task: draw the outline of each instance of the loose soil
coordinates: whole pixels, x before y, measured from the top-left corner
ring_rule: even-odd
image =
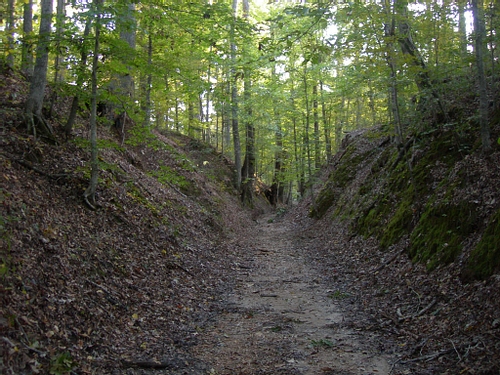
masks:
[[[390,374],[393,359],[377,350],[376,340],[380,340],[375,334],[349,328],[345,322],[349,309],[348,295],[336,290],[329,289],[324,276],[310,258],[306,238],[298,236],[297,229],[290,220],[274,221],[272,216],[261,217],[252,239],[242,249],[243,256],[237,266],[236,284],[233,292],[226,296],[227,300],[222,301],[222,312],[214,324],[205,328],[201,338],[202,343],[195,348],[196,356],[211,364],[213,374]]]

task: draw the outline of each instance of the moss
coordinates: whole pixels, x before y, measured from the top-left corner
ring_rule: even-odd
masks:
[[[414,213],[413,206],[413,196],[411,192],[414,190],[412,185],[408,190],[403,198],[398,205],[396,211],[389,222],[385,230],[383,230],[380,240],[380,244],[382,248],[386,248],[395,243],[404,235],[411,231],[411,225]]]
[[[168,185],[169,184],[174,185],[179,188],[181,192],[187,195],[194,196],[199,196],[201,193],[200,189],[191,181],[186,178],[175,169],[168,166],[160,166],[159,170],[148,172],[149,175],[156,178],[160,183]]]
[[[378,159],[373,165],[371,171],[373,177],[365,183],[360,191],[367,196],[370,186],[376,186],[386,181],[386,185],[365,211],[364,215],[359,218],[354,228],[358,233],[367,236],[375,235],[380,241],[382,247],[386,248],[399,240],[403,235],[412,233],[414,226],[413,222],[418,222],[418,213],[425,200],[433,196],[434,192],[432,187],[436,182],[430,172],[438,160],[450,169],[462,156],[454,145],[451,135],[445,134],[429,141],[428,137],[419,141],[420,146],[425,148],[421,158],[409,169],[408,157],[400,154],[401,150],[389,148],[383,151]],[[440,185],[440,189],[446,189],[450,191],[446,178]]]
[[[500,209],[492,217],[480,241],[476,247],[472,252],[465,270],[475,278],[483,279],[488,277],[496,271],[500,269]]]
[[[332,189],[327,185],[320,193],[316,199],[314,204],[310,212],[309,216],[315,218],[319,218],[323,217],[326,212],[334,203],[335,199],[335,195]]]
[[[427,206],[418,223],[411,235],[410,240],[410,255],[414,262],[427,262],[427,267],[430,271],[435,268],[440,264],[448,264],[454,261],[456,257],[462,250],[462,241],[471,233],[475,230],[475,223],[478,215],[475,207],[471,206],[469,202],[461,202],[456,205],[451,205],[444,202],[437,204],[430,202]]]
[[[412,206],[415,196],[415,187],[410,183],[409,172],[406,163],[400,162],[390,173],[388,177],[385,176],[383,169],[376,169],[379,175],[374,175],[372,182],[365,182],[374,186],[381,183],[385,178],[388,181],[385,187],[374,200],[370,206],[365,210],[365,214],[359,218],[355,228],[358,233],[366,237],[374,235],[380,240],[383,247],[387,247],[394,243],[410,229],[409,225],[411,222]],[[392,158],[388,152],[384,158],[384,164],[393,165],[398,153],[393,151]],[[391,163],[388,162],[392,159]]]
[[[318,195],[310,212],[309,217],[320,218],[327,212],[330,207],[334,205],[339,194],[336,194],[336,191],[341,191],[346,188],[349,183],[354,179],[361,163],[369,158],[373,154],[374,149],[362,154],[356,154],[356,148],[354,145],[350,145],[346,150],[342,158],[341,162],[330,174],[327,182]]]

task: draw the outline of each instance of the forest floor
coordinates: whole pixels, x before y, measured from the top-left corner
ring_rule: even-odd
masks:
[[[297,236],[297,227],[288,219],[274,220],[272,215],[259,218],[257,229],[252,231],[252,238],[240,238],[239,243],[245,243],[236,276],[235,288],[224,300],[221,316],[212,325],[205,328],[201,338],[201,343],[195,347],[196,356],[211,364],[214,374],[335,374],[339,375],[356,374],[390,374],[395,358],[380,352],[378,343],[382,338],[372,333],[349,327],[348,321],[356,318],[349,310],[350,305],[348,297],[338,290],[330,289],[323,271],[317,267],[317,263],[309,259],[309,244],[304,237]]]

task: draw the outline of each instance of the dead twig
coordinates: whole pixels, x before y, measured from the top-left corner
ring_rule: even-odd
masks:
[[[436,304],[437,300],[434,298],[429,304],[417,313],[418,314],[413,315],[413,319],[414,318],[418,317],[422,315],[430,309]]]
[[[166,264],[167,268],[172,269],[178,269],[184,272],[193,277],[195,277],[195,275],[191,272],[182,266],[176,263],[172,262]]]
[[[71,175],[65,173],[61,174],[50,174],[36,167],[30,163],[24,160],[18,159],[11,155],[2,152],[0,154],[14,162],[19,164],[41,175],[49,178],[54,180],[58,180],[61,178],[67,178]]]
[[[402,315],[402,314],[399,308],[397,310],[397,314],[399,317],[399,322],[409,319],[414,319],[422,315],[432,308],[437,302],[438,301],[434,298],[428,305],[416,313],[412,315],[408,315],[406,316]]]
[[[148,369],[165,369],[173,367],[173,366],[170,362],[144,361],[123,361],[124,368],[125,367],[136,367]]]
[[[461,345],[457,348],[454,343],[450,340],[452,344],[453,347],[449,349],[434,353],[407,360],[401,362],[404,364],[413,362],[424,361],[428,362],[438,358],[444,355],[454,352],[456,352],[459,358],[461,359],[461,357],[459,353],[459,349],[468,348],[467,351],[468,351],[473,343],[468,343]]]
[[[381,265],[374,270],[374,273],[376,273],[378,272],[391,263],[400,255],[404,253],[405,249],[402,249],[402,250],[393,255],[390,259],[386,261]]]

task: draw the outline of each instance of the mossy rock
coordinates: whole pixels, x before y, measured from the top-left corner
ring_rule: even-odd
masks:
[[[428,270],[432,270],[441,264],[448,264],[454,261],[457,256],[462,252],[462,241],[476,229],[476,220],[478,216],[475,206],[468,202],[461,202],[455,205],[449,204],[445,202],[437,203],[429,202],[418,223],[411,235],[409,252],[414,262],[427,262],[427,266]]]
[[[485,279],[500,269],[500,209],[492,217],[480,241],[471,254],[466,269],[466,273],[477,279]]]

